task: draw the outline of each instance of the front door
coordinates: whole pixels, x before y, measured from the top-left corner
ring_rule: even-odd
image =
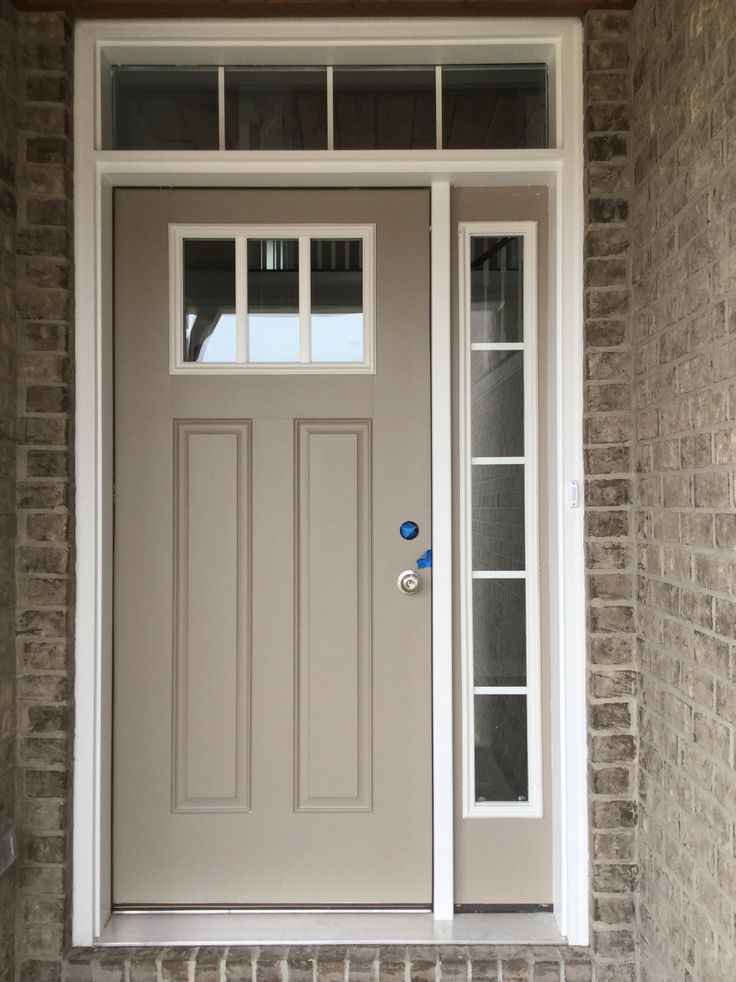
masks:
[[[415,593],[401,592],[396,580],[430,545],[429,196],[425,190],[352,191],[122,190],[115,198],[115,458],[113,892],[116,907],[205,905],[309,907],[431,905],[430,570]],[[370,230],[360,241],[340,227]]]

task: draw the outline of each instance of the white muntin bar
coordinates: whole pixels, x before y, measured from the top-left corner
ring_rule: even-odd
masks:
[[[226,150],[225,131],[225,70],[224,66],[218,66],[218,145],[220,150]]]
[[[245,236],[237,236],[235,242],[236,246],[235,251],[236,327],[236,358],[239,363],[247,363],[249,355],[248,321],[247,310],[248,305],[247,284],[247,240]]]
[[[306,236],[299,236],[298,262],[299,270],[298,274],[299,304],[300,350],[300,363],[309,364],[311,360],[311,263],[310,238]]]
[[[442,65],[435,65],[435,106],[436,128],[436,147],[438,150],[442,149],[443,143],[443,116],[442,93]]]
[[[526,462],[526,457],[471,457],[471,465],[476,466],[511,465],[522,465]]]
[[[528,691],[528,686],[474,686],[473,691],[474,695],[527,695]]]
[[[326,73],[327,97],[327,150],[334,150],[334,71],[332,66],[326,66]]]
[[[509,351],[524,350],[525,346],[525,342],[472,342],[470,346],[471,351]]]
[[[472,579],[526,579],[527,576],[526,571],[512,570],[514,571],[496,571],[474,570],[472,573]]]

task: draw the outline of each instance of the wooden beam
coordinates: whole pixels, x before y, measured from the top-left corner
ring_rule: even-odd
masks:
[[[476,17],[582,16],[591,9],[628,10],[634,6],[635,0],[15,0],[15,6],[22,11],[64,11],[74,18],[204,18],[383,17]]]

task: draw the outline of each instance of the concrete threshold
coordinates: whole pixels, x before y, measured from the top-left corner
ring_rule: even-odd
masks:
[[[316,945],[371,945],[433,944],[564,945],[567,941],[560,932],[553,913],[494,913],[458,914],[451,920],[442,921],[425,912],[249,912],[220,910],[209,912],[114,912],[96,943],[105,946],[153,946]]]

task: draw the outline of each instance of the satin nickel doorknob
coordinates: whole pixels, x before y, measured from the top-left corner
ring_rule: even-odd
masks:
[[[413,570],[406,570],[400,574],[397,581],[397,585],[400,592],[407,594],[413,594],[419,591],[422,582],[420,574]]]

